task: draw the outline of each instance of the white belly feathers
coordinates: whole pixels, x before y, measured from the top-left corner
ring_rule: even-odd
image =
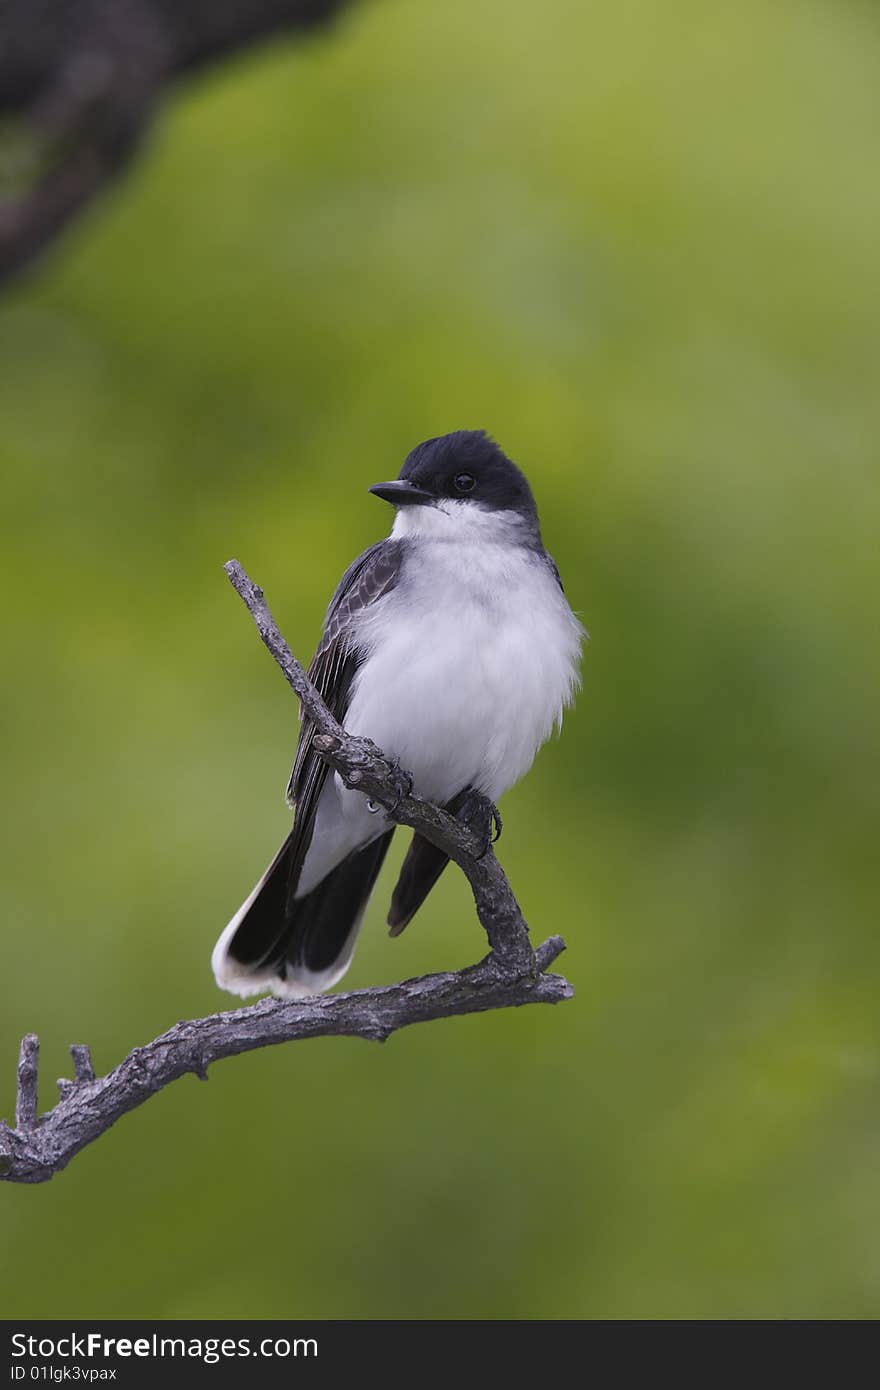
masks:
[[[434,509],[410,508],[399,513],[394,535],[419,527],[418,542],[406,559],[398,585],[368,609],[358,621],[357,642],[367,655],[354,680],[345,727],[369,737],[413,775],[416,792],[441,804],[469,785],[495,801],[527,772],[538,749],[559,723],[577,685],[582,630],[543,556],[513,541],[515,533],[506,513],[483,514],[464,538],[460,523],[446,529]],[[317,814],[313,844],[305,862],[297,896],[305,894],[349,850],[363,844],[387,827],[383,813],[371,814],[363,794],[346,790],[336,775],[328,779]]]

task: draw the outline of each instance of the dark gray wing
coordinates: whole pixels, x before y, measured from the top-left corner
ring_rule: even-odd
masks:
[[[545,549],[544,557],[548,566],[555,578],[560,588],[564,594],[564,588],[558,567],[550,554]]]
[[[357,615],[391,590],[398,581],[404,550],[404,542],[388,538],[371,547],[356,559],[345,572],[327,610],[322,638],[308,671],[310,677],[336,719],[343,723],[348,708],[351,684],[363,657],[357,646],[355,632]],[[303,717],[293,770],[287,788],[287,800],[295,809],[291,864],[288,893],[294,893],[312,834],[317,806],[328,772],[327,764],[312,749],[314,726],[310,719]]]

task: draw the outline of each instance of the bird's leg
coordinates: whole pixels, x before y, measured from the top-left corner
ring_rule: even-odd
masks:
[[[480,850],[476,857],[480,859],[484,857],[491,845],[499,840],[503,829],[503,822],[497,806],[487,797],[469,788],[456,813],[457,818],[470,826],[479,837],[481,846]]]

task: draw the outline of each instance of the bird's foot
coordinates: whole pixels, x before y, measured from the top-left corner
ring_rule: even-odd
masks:
[[[467,796],[458,812],[458,818],[472,829],[479,838],[480,848],[476,858],[482,859],[488,851],[491,845],[500,839],[503,827],[502,819],[497,806],[487,797],[472,790]]]
[[[395,793],[395,801],[389,813],[393,814],[398,808],[402,800],[412,794],[414,785],[413,775],[407,770],[402,768],[398,759],[394,758],[390,763],[390,779],[393,785]]]

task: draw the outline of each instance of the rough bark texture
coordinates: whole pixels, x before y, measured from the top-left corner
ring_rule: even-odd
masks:
[[[0,0],[0,223],[0,283],[24,269],[131,160],[165,89],[179,76],[281,31],[304,30],[334,17],[349,0]]]
[[[234,560],[224,568],[252,615],[262,638],[317,729],[314,746],[347,784],[382,804],[396,822],[413,828],[444,850],[462,869],[471,885],[479,918],[492,949],[483,962],[463,970],[432,975],[390,986],[294,1001],[264,1000],[252,1006],[179,1023],[144,1047],[136,1048],[109,1074],[96,1078],[88,1046],[72,1046],[75,1080],[59,1080],[60,1098],[55,1108],[39,1118],[37,1100],[39,1040],[32,1034],[23,1038],[19,1059],[15,1130],[0,1121],[0,1179],[29,1183],[46,1181],[123,1115],[187,1072],[206,1080],[208,1065],[224,1057],[282,1042],[338,1034],[382,1041],[401,1027],[446,1017],[533,1003],[555,1003],[572,996],[572,988],[563,977],[544,973],[565,947],[561,937],[553,936],[533,953],[525,921],[497,857],[475,831],[415,795],[403,793],[401,769],[368,740],[349,735],[332,716],[311,681],[281,637],[261,591]]]

